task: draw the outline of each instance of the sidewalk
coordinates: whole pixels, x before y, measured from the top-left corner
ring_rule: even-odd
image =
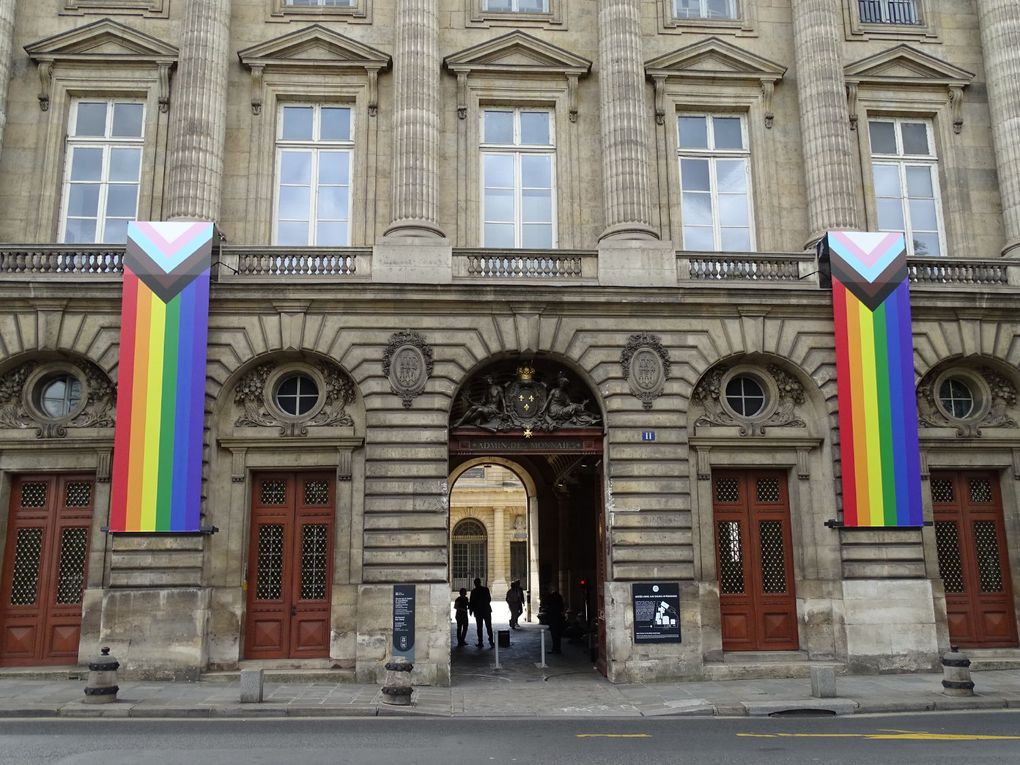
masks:
[[[649,717],[689,715],[751,716],[794,710],[829,710],[837,714],[947,710],[1020,708],[1020,671],[977,671],[973,676],[978,696],[963,698],[942,695],[940,674],[842,676],[837,679],[838,699],[811,699],[809,679],[743,680],[708,682],[614,685],[591,672],[558,674],[551,668],[523,682],[500,677],[498,673],[455,680],[453,688],[417,688],[410,708],[383,704],[379,686],[329,682],[267,683],[263,704],[239,704],[239,682],[122,682],[116,704],[83,705],[85,681],[0,678],[0,718],[31,717],[209,718],[316,717],[403,715],[450,717]]]

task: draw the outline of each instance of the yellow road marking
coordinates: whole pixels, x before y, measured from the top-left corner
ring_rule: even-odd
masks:
[[[885,730],[877,733],[776,733],[772,734],[738,733],[737,737],[770,738],[860,738],[870,740],[890,740],[903,741],[912,740],[935,741],[991,741],[1020,740],[1020,736],[1006,736],[975,734],[944,734],[919,731]]]
[[[576,738],[652,738],[650,734],[643,733],[631,734],[592,733],[586,734],[576,734]]]

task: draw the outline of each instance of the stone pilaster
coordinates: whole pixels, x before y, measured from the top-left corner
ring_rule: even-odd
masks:
[[[440,61],[438,39],[438,13],[436,0],[398,0],[396,12],[395,49],[393,58],[394,86],[392,201],[391,223],[384,235],[403,237],[444,237],[437,221],[437,165],[440,121],[439,102]]]
[[[14,25],[16,0],[0,0],[0,151],[2,151],[3,143],[3,134],[7,119],[7,96],[11,70],[13,47]]]
[[[183,11],[179,67],[175,80],[170,118],[164,219],[216,220],[219,215],[223,174],[228,80],[228,63],[230,59],[229,33],[231,9],[231,0],[188,0]]]
[[[1004,255],[1020,256],[1020,5],[1014,0],[977,0],[996,160],[1006,237]]]
[[[855,155],[849,127],[847,99],[841,58],[843,21],[842,16],[842,0],[793,0],[793,24],[797,84],[808,203],[810,243],[817,241],[830,229],[859,230],[861,223],[856,180],[859,176],[858,160]]]
[[[650,220],[651,198],[651,185],[648,172],[649,148],[645,128],[650,112],[645,103],[645,83],[641,43],[640,0],[600,0],[598,15],[600,112],[606,228],[600,239],[658,239],[659,235]]]

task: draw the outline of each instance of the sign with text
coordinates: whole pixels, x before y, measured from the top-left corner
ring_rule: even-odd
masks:
[[[414,659],[416,591],[415,585],[398,585],[393,586],[393,657],[402,657],[413,663]]]
[[[679,588],[678,583],[633,583],[632,588],[634,635],[634,643],[681,643]]]

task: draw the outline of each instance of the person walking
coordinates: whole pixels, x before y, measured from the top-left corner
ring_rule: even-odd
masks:
[[[462,646],[466,645],[466,636],[468,629],[469,620],[468,615],[469,603],[466,588],[460,588],[459,593],[459,597],[455,599],[454,603],[455,615],[457,627],[457,645]]]
[[[521,587],[520,580],[516,580],[512,582],[505,599],[510,609],[510,628],[515,630],[519,629],[518,621],[524,609],[524,593]]]
[[[543,600],[547,622],[549,624],[552,646],[550,653],[555,654],[561,653],[561,641],[564,628],[564,601],[557,589],[553,588]]]
[[[483,623],[486,628],[490,648],[494,646],[492,623],[491,593],[487,587],[482,586],[480,578],[475,578],[469,601],[469,610],[474,616],[477,628],[477,647],[483,647]]]

